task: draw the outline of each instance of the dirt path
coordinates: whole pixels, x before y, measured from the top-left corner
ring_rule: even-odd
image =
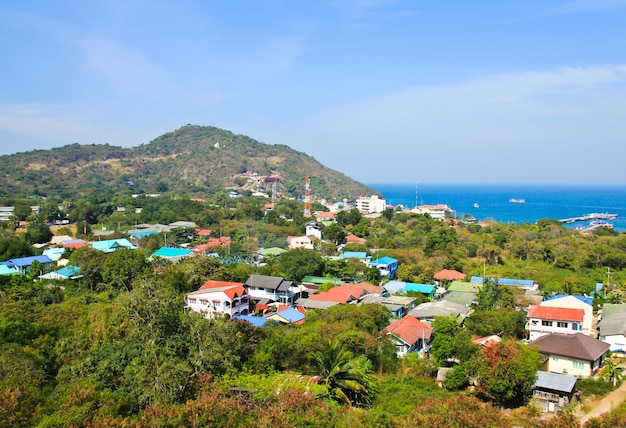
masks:
[[[624,401],[626,400],[626,382],[623,382],[621,386],[594,404],[593,408],[588,411],[588,413],[583,413],[580,409],[574,414],[580,419],[581,425],[591,418],[599,416],[602,414],[609,412],[618,406]]]

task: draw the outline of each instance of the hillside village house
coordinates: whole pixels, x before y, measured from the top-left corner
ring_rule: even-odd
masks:
[[[534,345],[539,347],[539,351],[544,357],[544,370],[555,373],[569,374],[581,378],[586,378],[595,375],[604,362],[607,353],[609,349],[609,344],[579,332],[574,334],[560,334],[552,333],[544,335],[531,342],[530,345]]]
[[[561,294],[548,299],[547,299],[540,304],[541,306],[580,309],[584,310],[584,314],[581,333],[588,335],[594,335],[593,326],[594,319],[593,310],[593,303],[592,299],[584,296],[577,296]]]
[[[190,310],[203,314],[206,318],[214,318],[226,316],[231,318],[239,316],[248,315],[250,307],[250,299],[243,283],[209,280],[196,291],[191,293],[186,294],[186,307]]]
[[[610,304],[604,303],[602,310],[602,317],[598,325],[599,331],[599,339],[605,342],[609,343],[611,352],[621,353],[623,355],[626,351],[626,305],[622,304]]]
[[[528,330],[528,339],[532,341],[546,334],[552,333],[573,334],[580,332],[582,328],[584,316],[584,311],[580,309],[563,308],[559,307],[541,306],[530,306],[528,310],[528,320],[526,324],[526,330]]]
[[[37,256],[30,256],[26,257],[14,258],[4,261],[0,262],[0,264],[4,265],[5,267],[2,272],[4,274],[10,275],[15,273],[24,274],[28,273],[31,266],[33,262],[37,261],[42,265],[42,269],[46,271],[50,269],[52,265],[52,260],[48,256],[44,255]]]
[[[381,276],[385,277],[389,279],[394,279],[396,272],[398,268],[398,260],[391,257],[386,256],[379,258],[373,259],[368,262],[368,267],[375,267],[379,269]]]
[[[556,413],[562,410],[566,406],[572,402],[576,393],[576,388],[577,378],[574,376],[556,373],[552,373],[544,371],[537,371],[537,379],[534,384],[532,389],[532,393],[535,404],[544,412],[549,412]]]
[[[433,329],[428,325],[410,316],[406,316],[390,324],[385,330],[389,334],[395,336],[396,342],[397,356],[402,357],[412,352],[418,352],[423,353],[427,351],[432,337]]]
[[[257,308],[261,305],[266,305],[270,303],[277,302],[284,304],[293,304],[295,295],[294,291],[295,287],[292,281],[288,281],[280,277],[267,276],[254,274],[250,276],[244,285],[249,295],[257,303]]]

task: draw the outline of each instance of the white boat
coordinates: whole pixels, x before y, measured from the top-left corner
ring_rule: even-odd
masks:
[[[474,208],[479,208],[479,204],[477,203],[475,203],[473,204]]]
[[[509,199],[509,202],[512,203],[524,204],[526,203],[525,199],[520,199],[513,198]]]

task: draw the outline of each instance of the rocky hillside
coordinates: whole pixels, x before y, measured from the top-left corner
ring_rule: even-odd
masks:
[[[337,199],[354,197],[377,192],[339,172],[326,167],[307,154],[292,149],[284,145],[272,145],[261,143],[249,137],[213,127],[188,125],[161,136],[147,144],[132,148],[125,148],[107,145],[85,145],[73,144],[49,150],[39,150],[0,157],[0,174],[4,182],[0,190],[0,197],[29,196],[33,195],[69,197],[82,195],[97,191],[129,191],[133,193],[172,193],[199,196],[226,188],[245,189],[258,177],[271,176],[273,180],[279,179],[272,189],[291,197],[303,197],[306,176],[310,176],[311,196]]]

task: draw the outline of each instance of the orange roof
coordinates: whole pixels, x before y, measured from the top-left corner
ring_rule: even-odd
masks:
[[[365,243],[366,241],[366,239],[358,237],[359,236],[353,235],[347,235],[345,239],[346,243]]]
[[[466,275],[462,273],[455,270],[452,270],[444,269],[434,274],[433,278],[437,280],[450,280],[450,281],[463,279],[467,276]]]
[[[396,335],[403,341],[408,344],[414,344],[420,339],[430,339],[432,332],[432,328],[423,322],[411,316],[405,316],[405,317],[390,324],[385,330],[389,333]]]
[[[230,299],[233,299],[237,297],[240,297],[247,294],[247,292],[242,283],[240,286],[234,286],[228,289],[223,291]]]
[[[344,287],[349,287],[357,289],[361,289],[366,291],[371,294],[382,294],[383,292],[383,286],[376,286],[371,284],[367,282],[359,282],[361,283],[347,285]]]
[[[230,287],[243,286],[243,283],[237,282],[222,281],[212,280],[208,280],[198,289],[200,290],[216,288]]]
[[[574,321],[578,321],[582,322],[584,317],[584,309],[574,309],[557,307],[539,306],[530,306],[528,312],[528,318],[536,318],[549,320]]]
[[[347,303],[353,299],[357,299],[367,292],[363,289],[346,286],[337,286],[332,288],[328,291],[315,294],[309,295],[309,299],[312,300],[328,301],[342,303]]]
[[[211,230],[207,229],[198,229],[197,232],[199,236],[209,236],[212,232]]]
[[[316,219],[334,219],[337,214],[337,212],[319,212],[315,214]]]

